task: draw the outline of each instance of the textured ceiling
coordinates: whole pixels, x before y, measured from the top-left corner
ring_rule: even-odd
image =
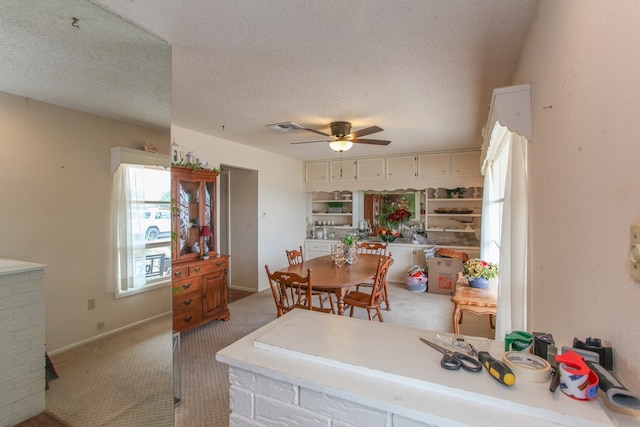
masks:
[[[330,121],[343,120],[352,122],[354,131],[376,124],[385,130],[370,137],[393,141],[386,147],[356,145],[345,156],[362,156],[479,147],[493,88],[510,84],[535,8],[536,0],[322,0],[241,0],[232,2],[205,0],[178,1],[172,0],[97,0],[99,4],[172,44],[171,122],[175,125],[301,159],[330,158],[337,155],[324,143],[289,145],[294,141],[317,140],[319,135],[304,130],[285,134],[266,128],[266,124],[289,121],[329,133]],[[130,107],[140,113],[157,107],[132,96]]]
[[[0,91],[95,114],[163,128],[170,127],[170,46],[136,27],[86,0],[0,0]],[[77,26],[72,26],[73,18],[77,18]]]

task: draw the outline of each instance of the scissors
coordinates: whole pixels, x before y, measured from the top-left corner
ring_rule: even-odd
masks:
[[[448,350],[424,338],[420,338],[421,341],[444,354],[444,355],[440,363],[441,367],[448,370],[459,370],[460,368],[472,372],[478,372],[482,370],[482,364],[477,360],[472,357],[465,354]]]

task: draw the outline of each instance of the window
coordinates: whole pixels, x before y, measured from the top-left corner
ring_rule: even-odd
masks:
[[[125,164],[120,164],[114,174],[114,187],[112,203],[113,214],[114,258],[114,267],[116,274],[116,298],[145,291],[170,282],[171,258],[171,218],[170,171],[163,168],[152,166]]]

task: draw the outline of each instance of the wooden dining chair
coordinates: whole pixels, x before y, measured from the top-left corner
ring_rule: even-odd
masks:
[[[313,306],[312,292],[313,294],[311,269],[307,269],[307,275],[303,276],[293,273],[277,271],[271,272],[268,265],[264,265],[267,274],[277,310],[277,318],[296,308],[332,313],[332,309]]]
[[[356,241],[356,250],[358,253],[365,254],[381,255],[386,256],[387,254],[387,248],[388,242],[376,242]]]
[[[303,250],[301,245],[299,249],[285,250],[288,262],[290,266],[295,265],[301,264],[304,260],[303,255]]]
[[[367,293],[359,291],[350,291],[344,298],[344,303],[350,305],[350,317],[353,317],[354,307],[363,308],[367,310],[369,320],[373,320],[377,315],[379,322],[384,322],[380,307],[384,297],[383,292],[389,267],[394,262],[390,256],[385,258],[380,258],[374,280],[374,283],[371,289],[371,293]]]
[[[369,254],[386,256],[387,254],[388,242],[366,242],[356,242],[356,252],[363,254]],[[390,309],[390,301],[389,301],[387,285],[385,279],[384,289],[384,293],[385,309],[389,311]],[[360,287],[373,287],[373,280],[365,282],[356,285],[356,291],[360,291]]]
[[[288,262],[290,266],[296,265],[300,264],[304,262],[303,251],[302,246],[300,246],[299,249],[285,250]],[[336,311],[332,296],[330,292],[318,291],[313,291],[313,296],[317,296],[319,300],[319,304],[320,308],[324,308],[324,304],[328,302],[332,312],[335,314]]]

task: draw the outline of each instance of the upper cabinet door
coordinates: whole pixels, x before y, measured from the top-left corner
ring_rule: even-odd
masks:
[[[308,163],[305,166],[305,183],[320,183],[329,181],[329,177],[328,162],[324,161],[326,162]]]
[[[423,178],[445,177],[449,176],[450,171],[449,160],[449,153],[438,153],[436,154],[426,154],[418,156],[418,177]]]
[[[387,172],[386,177],[388,179],[399,179],[416,178],[416,156],[409,156],[387,157],[386,160],[386,168]]]
[[[385,157],[379,158],[373,158],[357,159],[357,181],[376,180],[381,180],[385,179]]]
[[[352,159],[349,160],[339,161],[334,161],[330,162],[330,179],[332,182],[343,181],[355,181],[355,161]]]
[[[452,153],[453,173],[454,176],[481,176],[480,167],[480,151],[474,151],[472,152],[468,152]]]

